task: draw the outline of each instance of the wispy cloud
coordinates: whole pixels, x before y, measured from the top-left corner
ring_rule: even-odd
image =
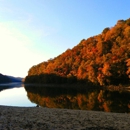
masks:
[[[25,4],[28,4],[24,6],[23,2],[13,2],[5,0],[1,0],[0,9],[0,17],[1,17],[0,21],[3,22],[3,21],[7,22],[11,22],[18,25],[24,27],[22,28],[27,28],[31,30],[31,31],[36,33],[34,34],[40,37],[44,37],[43,38],[54,34],[58,32],[59,31],[57,26],[49,25],[48,23],[44,22],[42,18],[39,19],[39,16],[44,17],[45,13],[41,12],[42,15],[43,13],[43,16],[38,14],[39,12],[40,11],[44,11],[46,10],[42,10],[41,6],[40,9],[37,6],[39,6],[39,3],[36,3],[36,7],[32,4],[30,4],[31,7],[27,8],[27,6],[29,3],[30,2],[25,2]],[[36,11],[32,10],[32,5],[33,6]],[[21,3],[22,5],[19,4]],[[54,20],[55,22],[55,19]],[[58,25],[59,27],[59,24]]]

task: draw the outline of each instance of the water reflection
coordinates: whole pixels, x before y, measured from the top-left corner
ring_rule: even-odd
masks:
[[[23,83],[19,82],[11,82],[13,83],[8,83],[0,84],[0,91],[2,91],[6,89],[19,88],[24,86]]]
[[[44,107],[53,108],[63,108],[72,109],[91,110],[101,111],[112,112],[125,112],[129,113],[130,111],[130,93],[126,91],[118,92],[120,91],[112,91],[100,89],[92,89],[73,87],[54,87],[48,86],[50,87],[40,86],[32,86],[34,87],[25,86],[26,92],[27,90],[27,95],[30,101]]]

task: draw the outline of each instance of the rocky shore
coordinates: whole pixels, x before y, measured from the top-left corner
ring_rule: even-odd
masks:
[[[57,109],[53,108],[54,109],[49,108],[35,107],[16,107],[0,106],[0,130],[130,130],[130,114],[124,113],[119,113],[99,112],[93,111],[79,110]]]

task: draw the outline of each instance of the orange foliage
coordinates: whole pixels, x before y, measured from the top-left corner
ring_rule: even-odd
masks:
[[[56,57],[53,59],[48,60],[48,62],[43,62],[37,65],[30,68],[28,72],[28,76],[26,77],[25,82],[28,82],[28,78],[30,83],[31,81],[34,81],[36,75],[37,76],[43,74],[54,74],[57,76],[66,77],[64,78],[69,78],[75,82],[74,78],[76,78],[78,82],[81,79],[88,82],[92,82],[93,84],[100,85],[117,84],[121,84],[122,82],[126,82],[126,83],[130,82],[130,68],[129,64],[130,62],[125,63],[130,57],[130,19],[126,20],[119,20],[115,26],[111,28],[105,28],[101,34],[91,37],[87,39],[83,39],[78,45],[71,49],[68,49],[60,55]],[[40,80],[35,80],[36,82],[40,82]],[[43,84],[43,78],[41,78]],[[33,77],[31,80],[31,76],[33,76]],[[56,80],[60,81],[61,84],[61,80]]]

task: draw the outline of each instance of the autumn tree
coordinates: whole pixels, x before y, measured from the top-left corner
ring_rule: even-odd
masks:
[[[128,20],[118,20],[114,27],[110,27],[112,28],[106,27],[108,28],[103,29],[102,33],[95,36],[89,37],[91,38],[81,40],[79,44],[71,49],[68,49],[60,55],[56,57],[45,62],[40,63],[37,65],[33,66],[29,69],[28,74],[25,80],[25,82],[47,83],[49,82],[52,83],[74,83],[82,81],[84,81],[84,83],[91,83],[95,85],[100,85],[102,86],[112,84],[122,84],[129,83],[130,71],[130,38],[130,19],[126,19]]]

